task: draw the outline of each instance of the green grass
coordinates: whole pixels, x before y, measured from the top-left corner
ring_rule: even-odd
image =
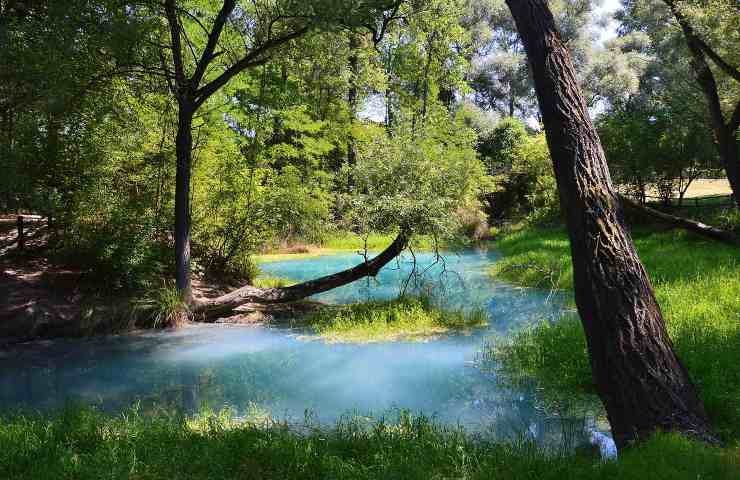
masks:
[[[369,252],[378,252],[383,250],[391,244],[395,238],[395,234],[384,234],[372,233],[367,238],[367,246],[363,237],[351,232],[340,232],[329,236],[319,245],[304,245],[299,251],[287,253],[279,251],[270,252],[253,256],[258,263],[300,259],[312,258],[349,251],[362,251],[366,246]],[[431,251],[436,247],[432,238],[427,236],[415,236],[411,242],[411,246],[417,251]],[[455,248],[467,246],[465,239],[460,239],[450,242],[438,244],[438,248]]]
[[[453,331],[462,331],[484,326],[489,322],[484,309],[474,309],[469,312],[445,310],[437,306],[428,298],[402,297],[391,301],[372,301],[349,305],[327,307],[308,316],[305,320],[306,324],[314,329],[321,337],[330,342],[355,342],[360,343],[401,340],[424,340]]]
[[[161,287],[150,292],[143,298],[134,302],[132,307],[134,315],[147,319],[152,328],[175,327],[187,322],[191,312],[189,306],[183,299],[173,283],[165,282]]]
[[[272,276],[266,275],[259,275],[253,282],[253,286],[261,288],[278,288],[290,286],[295,284],[296,282],[286,278]]]
[[[657,232],[642,228],[632,232],[638,252],[650,276],[672,340],[678,354],[698,386],[707,411],[723,437],[728,440],[740,439],[740,249],[707,240],[679,231]],[[521,332],[509,342],[498,342],[491,346],[490,354],[504,361],[504,369],[510,373],[519,372],[521,376],[537,382],[548,390],[562,393],[562,397],[593,390],[584,337],[577,315],[568,315],[555,325],[541,325]],[[572,289],[572,269],[567,238],[562,230],[528,229],[508,235],[496,244],[506,256],[494,267],[493,274],[523,285]]]
[[[528,444],[513,445],[492,443],[472,436],[457,428],[441,427],[424,418],[401,414],[394,422],[347,420],[325,429],[308,426],[301,435],[282,424],[267,423],[261,424],[237,423],[227,414],[206,414],[195,419],[164,413],[145,417],[133,410],[119,416],[107,416],[89,409],[72,408],[50,416],[14,414],[0,418],[0,478],[11,480],[73,479],[77,480],[120,479],[401,479],[405,480],[458,479],[666,479],[736,479],[740,473],[739,449],[722,450],[693,443],[686,439],[670,435],[660,435],[623,454],[619,460],[603,462],[587,455],[545,453]]]
[[[365,244],[365,239],[357,234],[350,232],[342,232],[330,236],[323,241],[321,247],[331,250],[360,250],[364,248]],[[396,235],[390,234],[381,234],[373,233],[368,235],[367,240],[367,246],[368,250],[376,251],[384,249],[394,241]]]

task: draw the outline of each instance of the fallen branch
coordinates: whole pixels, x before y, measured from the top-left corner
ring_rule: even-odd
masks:
[[[261,288],[248,285],[216,298],[205,300],[200,300],[191,308],[194,314],[204,319],[211,319],[230,314],[238,307],[247,304],[278,304],[298,301],[313,295],[331,290],[368,276],[374,277],[388,263],[399,255],[406,247],[408,243],[408,235],[402,231],[389,246],[378,255],[351,268],[337,273],[287,287],[267,288]]]
[[[740,238],[731,232],[720,229],[694,220],[665,213],[643,205],[621,194],[618,196],[625,206],[635,210],[669,225],[687,230],[712,239],[736,246],[740,246]]]

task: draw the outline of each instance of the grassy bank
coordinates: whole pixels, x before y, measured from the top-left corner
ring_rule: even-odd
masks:
[[[458,331],[485,326],[488,322],[486,312],[481,309],[474,309],[468,312],[445,310],[436,305],[428,298],[402,297],[394,300],[366,302],[348,305],[327,307],[311,315],[305,319],[306,324],[316,330],[319,335],[330,342],[355,342],[359,343],[401,340],[422,340],[453,331]]]
[[[395,240],[395,234],[385,234],[371,233],[366,238],[351,232],[339,232],[328,236],[319,244],[305,244],[299,243],[283,248],[272,249],[262,254],[254,256],[257,262],[262,263],[295,259],[310,258],[349,251],[363,251],[366,247],[369,252],[378,252],[383,250]],[[414,251],[432,251],[435,247],[434,239],[427,236],[415,236],[410,243]],[[468,239],[461,238],[436,245],[441,248],[457,248],[467,245],[472,241]]]
[[[740,438],[740,250],[678,231],[658,232],[646,229],[638,229],[632,233],[638,252],[651,278],[667,324],[668,331],[678,353],[698,387],[708,412],[722,436],[732,443]],[[512,341],[492,345],[491,354],[503,361],[506,370],[534,380],[544,386],[565,396],[593,389],[583,333],[577,315],[570,315],[555,325],[544,324],[518,334]],[[491,273],[523,285],[572,290],[572,269],[567,238],[563,230],[526,229],[507,236],[496,244],[506,256]]]
[[[548,454],[528,445],[495,444],[477,439],[461,430],[441,427],[422,417],[401,416],[397,422],[360,423],[356,421],[345,421],[326,429],[311,428],[300,436],[283,425],[260,426],[234,423],[227,415],[209,415],[196,420],[165,414],[145,418],[133,411],[113,418],[85,409],[71,409],[55,416],[30,416],[16,415],[0,417],[0,478],[11,480],[32,479],[240,479],[430,479],[455,478],[478,479],[644,479],[648,471],[651,479],[735,479],[740,471],[740,457],[735,453],[695,444],[674,436],[662,435],[621,456],[618,462],[603,462],[593,456]]]

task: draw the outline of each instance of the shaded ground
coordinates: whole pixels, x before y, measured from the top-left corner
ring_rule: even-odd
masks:
[[[47,246],[47,229],[41,218],[27,217],[25,223],[26,243],[24,251],[18,251],[17,244],[16,216],[0,217],[0,345],[27,341],[43,338],[111,333],[140,327],[141,314],[131,310],[132,301],[141,296],[143,292],[112,296],[96,291],[96,285],[85,285],[85,271],[73,265],[63,265],[56,263],[50,258]],[[255,325],[294,316],[316,308],[319,303],[306,301],[297,303],[267,307],[247,304],[239,308],[230,317],[215,320],[219,323]],[[193,282],[193,293],[196,300],[220,296],[238,285],[222,285],[215,281],[206,281],[195,278]]]
[[[26,219],[26,250],[20,253],[17,248],[17,232],[14,218],[0,218],[0,311],[0,343],[29,339],[65,331],[75,319],[79,317],[80,309],[79,305],[81,296],[78,287],[82,272],[70,268],[51,264],[45,254],[46,246],[45,227],[39,219]]]

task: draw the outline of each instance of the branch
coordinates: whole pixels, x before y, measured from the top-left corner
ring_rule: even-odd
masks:
[[[701,45],[703,43],[696,35],[687,20],[677,7],[674,0],[663,0],[669,7],[672,13],[681,27],[685,37],[689,51],[693,59],[693,67],[699,84],[706,98],[710,112],[710,116],[715,132],[719,132],[726,127],[722,110],[715,77],[705,59],[705,52]]]
[[[214,57],[214,51],[219,39],[226,21],[236,5],[235,0],[225,0],[224,3],[215,20],[211,31],[208,36],[207,44],[200,58],[197,62],[197,66],[192,78],[192,84],[196,89],[201,81],[208,65]]]
[[[729,133],[734,136],[736,131],[740,128],[740,101],[738,101],[734,110],[730,121],[728,125],[729,129]]]
[[[301,36],[310,30],[309,26],[304,27],[277,38],[269,40],[261,45],[254,49],[216,78],[207,84],[200,88],[195,93],[195,105],[197,109],[203,103],[212,95],[232,79],[237,74],[251,67],[261,65],[267,62],[270,58],[267,52],[274,48]]]
[[[173,61],[175,69],[175,82],[178,89],[182,87],[185,83],[185,76],[182,55],[182,48],[180,36],[180,25],[177,17],[176,10],[175,0],[165,0],[165,9],[170,31],[171,39],[172,43]],[[175,94],[179,97],[180,92],[176,90]]]
[[[671,215],[643,205],[623,195],[619,194],[619,198],[624,205],[656,219],[664,223],[687,230],[712,239],[736,246],[740,246],[740,238],[731,232],[727,231],[686,218]]]
[[[720,69],[724,71],[729,75],[736,81],[740,82],[740,70],[739,70],[728,63],[723,59],[708,45],[701,39],[697,35],[696,40],[701,48],[713,61]]]
[[[718,67],[737,81],[740,82],[740,71],[728,63],[705,42],[698,36],[686,17],[685,17],[676,4],[675,0],[664,0],[670,9],[683,31],[691,48],[691,43],[695,43],[694,47],[700,52],[704,52]]]

